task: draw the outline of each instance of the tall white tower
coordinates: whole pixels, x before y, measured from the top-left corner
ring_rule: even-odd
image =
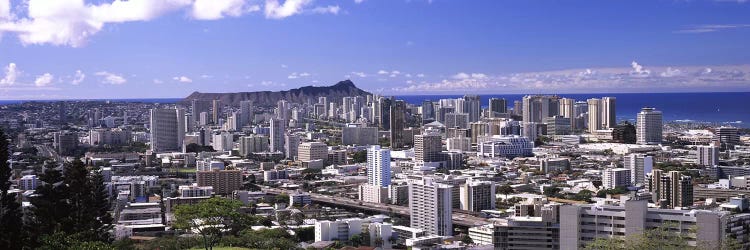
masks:
[[[662,123],[663,117],[661,111],[657,111],[653,108],[649,108],[645,107],[647,108],[642,108],[641,112],[638,113],[637,118],[636,130],[637,140],[637,144],[660,144],[662,140]]]

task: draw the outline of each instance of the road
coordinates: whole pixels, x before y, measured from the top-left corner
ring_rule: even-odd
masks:
[[[55,150],[50,147],[46,145],[35,145],[36,149],[38,150],[38,154],[45,157],[48,157],[54,160],[61,164],[64,163],[65,159],[58,154]]]
[[[348,207],[360,210],[364,210],[377,212],[385,214],[393,213],[408,217],[410,214],[409,207],[388,204],[364,202],[358,200],[341,197],[337,197],[312,193],[309,193],[313,202],[328,204],[343,207]],[[454,211],[452,215],[454,225],[470,227],[493,223],[486,219],[472,215],[467,211],[460,211]],[[282,189],[270,188],[262,188],[262,191],[271,194],[286,194],[291,193],[291,191]]]

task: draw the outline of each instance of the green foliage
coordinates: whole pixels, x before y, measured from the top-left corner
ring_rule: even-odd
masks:
[[[0,128],[0,245],[8,249],[20,249],[23,243],[23,228],[22,214],[19,203],[16,199],[16,193],[9,193],[10,185],[11,170],[8,161],[9,152],[8,151],[8,141],[3,131]]]
[[[241,224],[236,222],[246,221],[245,215],[239,212],[241,205],[239,201],[221,198],[213,198],[205,200],[193,205],[180,205],[175,208],[175,227],[181,229],[194,231],[201,235],[203,239],[203,244],[206,249],[209,249],[216,244],[223,234],[227,232],[231,232],[233,227]]]
[[[624,194],[630,191],[625,187],[620,186],[613,189],[607,189],[599,190],[596,195],[596,197],[602,198],[606,197],[607,194],[611,195]]]
[[[212,146],[202,146],[195,143],[190,143],[192,144],[188,144],[185,149],[187,153],[188,152],[196,153],[203,152],[215,152],[215,151]]]
[[[505,199],[507,199],[507,195],[510,194],[514,193],[515,191],[510,185],[506,184],[497,188],[496,192],[501,194],[505,195]]]
[[[252,249],[276,249],[280,250],[293,249],[297,249],[297,238],[289,234],[282,229],[266,229],[257,231],[249,230],[243,230],[239,235],[224,237],[221,241],[220,245],[227,246],[233,246],[244,247]]]
[[[367,161],[367,152],[366,150],[362,150],[355,153],[354,152],[353,159],[354,163],[363,163]]]

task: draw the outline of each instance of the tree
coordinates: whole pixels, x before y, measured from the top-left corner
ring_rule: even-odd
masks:
[[[233,220],[238,220],[242,216],[239,211],[241,204],[239,201],[221,198],[213,198],[205,200],[193,205],[180,205],[175,208],[175,227],[186,230],[193,230],[202,236],[204,248],[208,250],[214,246],[222,236],[223,231],[228,230]]]
[[[215,152],[214,148],[211,146],[202,146],[195,143],[191,143],[185,147],[186,152],[198,153],[203,152]]]
[[[79,160],[75,160],[72,162],[65,165],[64,176],[64,183],[66,186],[69,193],[68,202],[70,207],[69,214],[69,221],[63,225],[63,231],[70,233],[88,232],[91,227],[92,220],[96,219],[94,215],[90,214],[90,203],[92,202],[91,195],[91,186],[87,178],[88,172],[83,162]]]
[[[98,171],[89,178],[90,201],[88,208],[88,214],[94,218],[90,222],[89,240],[92,240],[104,242],[109,242],[112,240],[108,232],[112,229],[112,224],[113,219],[109,211],[110,207],[109,196],[104,183],[104,178]]]
[[[354,234],[356,235],[352,235],[349,239],[349,241],[352,245],[353,246],[357,247],[362,245],[363,243],[362,235],[360,234]]]
[[[546,187],[543,189],[543,193],[545,196],[552,197],[556,197],[558,194],[560,190],[561,189],[555,186],[551,186],[553,187]]]
[[[469,244],[473,244],[473,241],[469,235],[463,235],[462,239],[461,240],[463,243],[469,245]]]
[[[500,186],[497,191],[498,193],[503,194],[505,195],[505,199],[507,199],[507,195],[510,194],[514,193],[515,191],[510,185],[506,184],[507,185]]]
[[[354,152],[353,159],[354,163],[362,163],[366,162],[367,158],[367,152],[366,150],[362,150],[355,153]]]
[[[8,150],[9,144],[4,131],[0,128],[0,226],[0,245],[7,249],[21,249],[23,240],[22,232],[24,232],[23,228],[22,213],[15,193],[9,193],[10,186],[11,170],[8,162],[9,154]]]
[[[44,172],[38,177],[42,184],[37,187],[34,193],[29,199],[31,206],[27,232],[32,235],[28,243],[32,249],[36,247],[41,236],[55,233],[56,231],[63,230],[63,226],[68,224],[68,217],[70,209],[68,201],[70,194],[64,182],[64,178],[60,170],[56,168],[55,163],[48,163],[45,167]]]

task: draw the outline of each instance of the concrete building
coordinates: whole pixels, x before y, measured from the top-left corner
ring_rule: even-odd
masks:
[[[512,250],[545,249],[560,249],[560,225],[556,222],[545,221],[540,217],[527,217],[512,217],[505,220],[499,220],[492,224],[470,227],[468,231],[468,236],[472,239],[473,243],[482,246],[492,246],[496,249]]]
[[[480,120],[482,110],[481,107],[481,101],[480,96],[476,95],[466,95],[463,97],[464,103],[464,107],[463,112],[467,114],[468,114],[468,118],[470,123],[472,122],[476,122]]]
[[[470,211],[479,212],[483,210],[491,210],[495,209],[495,186],[493,182],[489,181],[484,181],[468,180],[465,184],[460,186],[460,195],[461,209]]]
[[[213,187],[209,186],[199,186],[196,184],[192,185],[182,185],[178,187],[179,197],[185,198],[198,197],[203,197],[212,196],[213,194]]]
[[[273,152],[284,152],[284,136],[286,129],[286,120],[283,120],[275,118],[271,118],[270,121],[270,151]]]
[[[225,131],[218,134],[214,134],[213,137],[212,143],[213,149],[217,151],[218,152],[228,152],[232,151],[234,143],[233,140],[233,135],[230,133]]]
[[[37,188],[39,181],[37,175],[24,175],[20,179],[19,178],[18,185],[21,190],[34,190]]]
[[[284,153],[287,159],[296,160],[297,160],[299,153],[299,146],[301,143],[301,137],[297,135],[288,134],[284,134]]]
[[[561,116],[555,116],[551,117],[544,118],[544,122],[547,126],[547,135],[567,135],[571,134],[571,119]]]
[[[715,129],[715,133],[723,149],[732,149],[736,145],[738,145],[740,141],[739,139],[738,128],[732,127],[723,126]]]
[[[53,147],[57,153],[64,156],[72,154],[78,145],[79,140],[78,139],[78,135],[73,132],[64,131],[59,132],[53,132]]]
[[[597,130],[602,129],[602,110],[601,99],[592,98],[587,100],[588,108],[588,128],[587,132],[592,133]]]
[[[180,151],[182,150],[185,133],[185,128],[184,111],[181,109],[151,109],[150,114],[150,143],[152,152],[159,152]]]
[[[358,196],[359,200],[366,202],[379,203],[387,203],[389,198],[389,188],[378,185],[364,184],[359,186],[358,192]]]
[[[328,147],[325,143],[319,142],[306,142],[300,144],[298,148],[298,160],[303,162],[307,162],[317,160],[327,160],[328,156]]]
[[[471,139],[467,137],[461,136],[457,137],[449,138],[446,139],[446,147],[448,151],[459,151],[461,152],[466,151],[470,151],[471,149]]]
[[[452,185],[437,183],[434,179],[426,178],[421,180],[416,180],[409,183],[410,227],[424,230],[429,235],[452,236],[453,232],[452,217],[452,197],[451,193]]]
[[[657,144],[661,144],[662,140],[662,111],[657,111],[653,108],[643,108],[637,115],[636,134],[637,144],[649,144],[653,145]]]
[[[602,177],[602,184],[604,188],[609,189],[613,189],[617,187],[627,187],[631,185],[631,170],[624,168],[607,168],[603,170]]]
[[[693,187],[691,177],[683,175],[678,171],[671,171],[665,174],[660,169],[654,169],[649,179],[650,180],[647,186],[648,190],[652,193],[652,201],[660,207],[666,208],[685,207],[693,206]]]
[[[445,121],[444,123],[446,128],[457,128],[468,129],[469,127],[469,118],[468,114],[462,113],[448,113],[446,114],[445,115]]]
[[[617,124],[616,117],[616,97],[603,97],[601,100],[601,110],[602,112],[601,117],[602,125],[602,129],[614,128]]]
[[[715,166],[719,164],[719,152],[720,148],[712,145],[701,145],[697,147],[697,164],[703,166]]]
[[[648,181],[646,176],[652,172],[654,163],[653,157],[643,154],[629,154],[624,157],[623,162],[624,168],[629,169],[631,175],[630,180],[632,185],[640,184],[645,186]]]
[[[268,151],[269,147],[269,141],[267,136],[252,134],[254,135],[240,137],[239,148],[239,152],[241,157],[247,157],[253,153],[257,153],[261,152]]]
[[[312,203],[311,197],[309,193],[305,193],[297,191],[293,193],[289,194],[289,206],[292,207],[303,207]]]
[[[215,193],[221,195],[230,195],[233,191],[241,189],[242,183],[242,174],[240,170],[215,170],[211,171],[196,171],[196,178],[198,186],[208,186],[212,187]]]
[[[556,172],[562,172],[568,170],[570,170],[570,159],[568,158],[548,158],[540,160],[540,170],[545,173]]]
[[[376,186],[386,187],[391,184],[391,165],[390,150],[381,147],[377,145],[368,148],[367,155],[367,162],[368,184]]]
[[[405,101],[400,100],[396,100],[391,107],[390,114],[390,127],[389,125],[391,143],[391,147],[395,149],[406,147],[410,142],[405,141],[404,130],[406,123],[406,105]]]
[[[489,109],[491,116],[492,117],[493,117],[497,114],[508,113],[507,106],[507,100],[503,98],[492,98],[490,99],[489,100]]]
[[[428,162],[436,162],[440,160],[439,154],[442,150],[442,140],[440,134],[436,133],[427,133],[423,134],[414,136],[414,143],[415,161]]]
[[[354,125],[350,124],[342,129],[342,145],[360,145],[365,146],[378,144],[378,127],[366,127]]]
[[[530,156],[534,147],[533,142],[529,141],[526,137],[512,136],[492,136],[481,139],[477,147],[478,151],[478,156],[487,157],[504,157],[509,158]]]

